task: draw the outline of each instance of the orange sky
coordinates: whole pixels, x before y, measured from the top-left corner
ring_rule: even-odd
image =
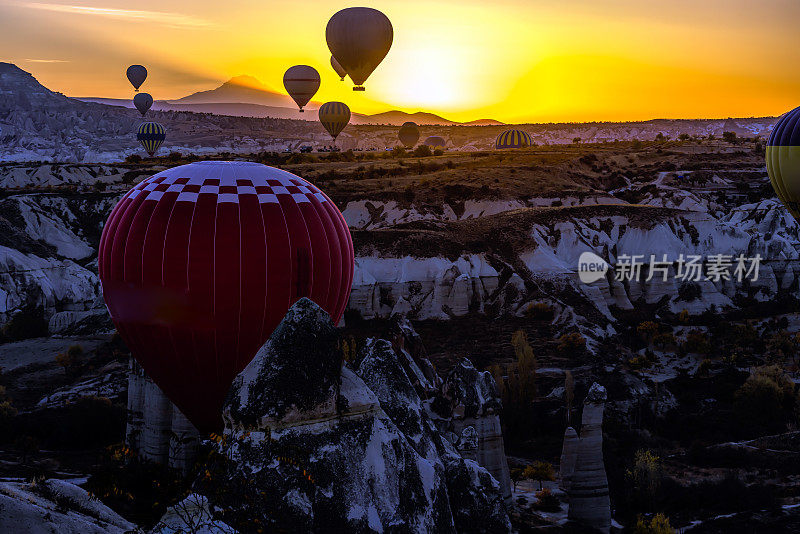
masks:
[[[327,1],[205,0],[139,0],[134,4],[121,0],[0,0],[0,60],[14,62],[52,89],[73,96],[129,97],[133,93],[123,73],[129,63],[144,63],[151,72],[144,88],[157,99],[170,99],[214,87],[233,76],[249,73],[276,90],[282,90],[281,76],[287,67],[301,62],[315,66],[322,74],[322,87],[314,100],[342,100],[359,113],[373,113],[393,109],[434,112],[455,120],[493,118],[507,122],[639,120],[661,117],[697,118],[778,115],[800,104],[800,41],[796,26],[800,16],[800,0],[671,0],[500,0],[496,2],[428,0],[387,1],[346,4]],[[390,54],[366,82],[366,93],[354,93],[330,70],[324,32],[328,18],[340,8],[367,4],[388,14],[396,33]]]

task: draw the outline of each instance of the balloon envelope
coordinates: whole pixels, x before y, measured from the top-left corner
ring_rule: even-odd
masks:
[[[430,136],[425,140],[424,144],[431,147],[438,148],[443,148],[446,143],[442,137],[438,136]]]
[[[332,67],[336,73],[340,76],[341,81],[344,81],[345,77],[347,73],[338,62],[334,56],[331,56],[330,62]]]
[[[153,99],[151,95],[147,93],[138,93],[134,96],[133,101],[134,105],[141,115],[145,116],[146,112],[150,109],[153,103]]]
[[[320,77],[318,72],[313,67],[306,65],[296,65],[289,68],[285,73],[283,79],[284,86],[287,92],[297,104],[302,112],[305,105],[309,102],[320,86]]]
[[[329,313],[335,324],[341,318],[349,295],[353,272],[353,248],[348,228],[340,212],[323,192],[296,175],[257,163],[206,161],[170,168],[143,181],[121,198],[104,226],[99,249],[99,271],[105,301],[118,331],[143,369],[201,432],[219,431],[222,405],[233,378],[246,367],[294,302],[308,296]]]
[[[132,65],[127,68],[126,74],[128,79],[135,89],[138,91],[139,87],[143,84],[147,76],[147,71],[145,67],[141,65]]]
[[[147,153],[151,156],[153,156],[165,139],[165,130],[163,126],[155,122],[147,122],[140,125],[137,130],[137,138],[140,142]]]
[[[332,16],[326,27],[326,40],[331,53],[356,85],[353,90],[364,90],[362,86],[365,81],[386,56],[391,46],[393,38],[393,29],[390,21],[383,13],[375,9],[364,7],[354,7],[341,10]]]
[[[418,126],[412,122],[405,122],[398,131],[398,137],[402,144],[407,148],[412,148],[418,141],[420,137],[420,132]]]
[[[500,134],[496,140],[496,149],[523,148],[532,146],[532,140],[529,134],[523,131],[515,129],[509,129]]]
[[[350,109],[346,104],[339,102],[327,102],[322,105],[318,111],[319,120],[328,133],[333,137],[334,141],[341,131],[346,127],[349,122],[351,115]]]
[[[782,116],[773,129],[767,143],[766,152],[766,164],[771,183],[777,195],[794,218],[800,222],[800,106]]]

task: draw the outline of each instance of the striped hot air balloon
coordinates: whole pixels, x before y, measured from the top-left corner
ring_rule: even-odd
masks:
[[[532,146],[532,140],[530,135],[523,131],[515,129],[509,129],[499,135],[496,141],[496,149],[525,148]]]
[[[800,222],[800,106],[782,116],[775,126],[768,140],[766,150],[766,164],[771,183],[777,195],[794,218]]]
[[[140,125],[137,130],[137,138],[147,153],[152,157],[164,141],[166,136],[164,127],[156,122],[147,122]]]
[[[314,185],[289,172],[250,162],[203,161],[168,169],[142,181],[120,199],[104,226],[98,253],[99,274],[106,304],[118,331],[146,372],[197,428],[204,432],[218,431],[222,427],[221,408],[234,377],[245,368],[294,303],[305,296],[316,302],[336,323],[341,319],[350,293],[354,264],[353,246],[347,224],[333,202]]]
[[[319,108],[318,113],[319,120],[325,128],[335,141],[337,137],[349,122],[351,115],[349,107],[345,103],[333,101],[325,103]]]

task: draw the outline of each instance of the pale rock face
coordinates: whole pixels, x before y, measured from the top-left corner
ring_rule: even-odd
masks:
[[[98,534],[109,533],[113,534],[130,532],[136,529],[136,525],[127,521],[95,498],[90,497],[84,489],[65,481],[56,479],[49,479],[35,483],[4,481],[0,482],[0,532],[9,533],[50,534],[54,532],[68,534]]]
[[[570,488],[572,478],[575,468],[577,457],[579,438],[574,428],[568,427],[565,432],[560,460],[559,481],[559,488],[568,492]]]
[[[268,520],[267,528],[290,527],[294,531],[319,530],[357,532],[385,532],[400,524],[409,532],[509,532],[510,526],[495,482],[485,469],[462,457],[434,431],[416,389],[389,341],[371,340],[360,355],[357,372],[342,364],[336,332],[327,315],[307,298],[296,302],[272,337],[234,382],[224,410],[226,454],[232,460],[226,469],[224,496],[212,503],[228,513]],[[269,513],[256,506],[241,507],[241,503],[250,498],[269,506]]]
[[[150,530],[150,534],[176,534],[184,532],[195,534],[236,534],[236,530],[223,522],[214,518],[209,506],[208,499],[204,496],[193,493],[175,505],[168,508],[166,512],[155,526]]]
[[[442,388],[442,394],[433,403],[431,407],[441,420],[450,420],[448,429],[457,436],[462,436],[466,428],[472,428],[477,435],[477,449],[469,452],[480,465],[484,466],[498,482],[504,499],[510,500],[512,487],[509,470],[504,450],[502,431],[499,418],[501,406],[494,378],[489,372],[478,372],[468,359],[464,358],[459,362],[445,379]]]
[[[128,376],[128,390],[126,442],[130,448],[142,457],[153,462],[166,465],[185,473],[193,466],[197,456],[200,435],[197,430],[174,404],[165,396],[161,390],[145,373],[135,360],[131,357]]]
[[[609,532],[611,524],[611,511],[608,484],[603,458],[602,443],[602,427],[604,404],[607,397],[606,390],[595,382],[591,387],[584,403],[580,438],[577,445],[577,452],[574,470],[569,483],[569,519],[604,532]]]

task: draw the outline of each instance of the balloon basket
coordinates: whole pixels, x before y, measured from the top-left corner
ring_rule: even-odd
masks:
[[[354,86],[353,89],[353,91],[365,91],[365,88],[362,86]]]

